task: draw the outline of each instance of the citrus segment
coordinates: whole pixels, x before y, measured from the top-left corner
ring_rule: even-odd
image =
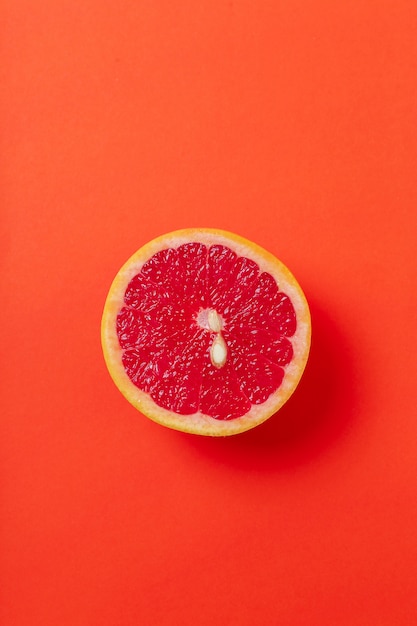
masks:
[[[104,309],[102,325],[102,344],[107,365],[116,384],[131,403],[154,420],[170,427],[201,434],[225,435],[244,431],[264,421],[286,401],[298,383],[308,356],[310,341],[310,316],[305,298],[296,280],[282,263],[258,246],[233,234],[209,229],[189,229],[162,236],[141,249],[123,266],[112,285]]]

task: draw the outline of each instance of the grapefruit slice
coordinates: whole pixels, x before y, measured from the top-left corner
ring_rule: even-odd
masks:
[[[111,377],[126,399],[143,414],[162,425],[189,433],[214,436],[232,435],[251,429],[270,417],[286,402],[297,386],[306,364],[310,346],[311,324],[307,301],[297,281],[283,263],[257,245],[235,234],[215,229],[184,229],[164,235],[143,246],[128,260],[115,277],[105,303],[101,331],[103,352]]]

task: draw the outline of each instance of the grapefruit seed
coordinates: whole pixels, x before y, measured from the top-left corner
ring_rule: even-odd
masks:
[[[300,287],[290,271],[276,258],[255,244],[234,234],[214,229],[185,229],[156,238],[136,252],[121,269],[114,280],[106,300],[102,321],[102,343],[105,360],[113,380],[122,393],[138,410],[158,423],[182,431],[213,436],[234,434],[248,430],[266,420],[284,404],[297,386],[306,364],[310,346],[311,325],[308,305]]]

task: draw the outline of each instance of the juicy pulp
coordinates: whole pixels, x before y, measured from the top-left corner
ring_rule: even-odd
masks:
[[[228,420],[240,417],[249,411],[252,405],[262,404],[281,384],[285,371],[293,356],[293,347],[289,338],[295,333],[297,325],[294,308],[289,297],[281,291],[273,277],[268,272],[261,272],[259,266],[252,260],[239,255],[225,245],[207,245],[193,242],[158,252],[144,263],[140,271],[129,283],[124,296],[124,305],[117,315],[116,329],[125,370],[131,381],[139,388],[150,395],[158,406],[185,415],[200,412],[219,420]],[[227,347],[227,355],[224,365],[216,367],[210,357],[210,349],[218,333],[200,321],[208,318],[210,311],[215,311],[221,322],[221,334]]]

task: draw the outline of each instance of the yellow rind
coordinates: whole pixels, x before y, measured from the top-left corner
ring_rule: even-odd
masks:
[[[311,319],[307,301],[301,288],[293,275],[287,267],[273,255],[258,245],[238,235],[220,229],[204,228],[190,228],[176,231],[163,235],[147,243],[128,259],[117,274],[110,288],[104,307],[101,326],[101,336],[104,358],[110,374],[117,387],[129,402],[143,414],[154,421],[167,427],[189,433],[213,436],[225,436],[244,432],[264,422],[281,408],[295,390],[306,366],[310,348],[311,336]],[[280,289],[289,296],[295,308],[297,317],[297,331],[291,339],[294,350],[294,356],[290,364],[286,367],[283,382],[279,388],[267,401],[260,405],[253,405],[248,413],[238,418],[228,421],[216,420],[199,412],[191,415],[179,415],[156,405],[150,396],[136,387],[130,380],[126,373],[121,360],[122,353],[116,333],[116,318],[123,304],[124,293],[129,282],[140,270],[145,261],[159,251],[167,247],[174,247],[192,241],[208,244],[218,243],[229,246],[241,256],[246,256],[256,261],[262,271],[268,271],[275,279]]]

